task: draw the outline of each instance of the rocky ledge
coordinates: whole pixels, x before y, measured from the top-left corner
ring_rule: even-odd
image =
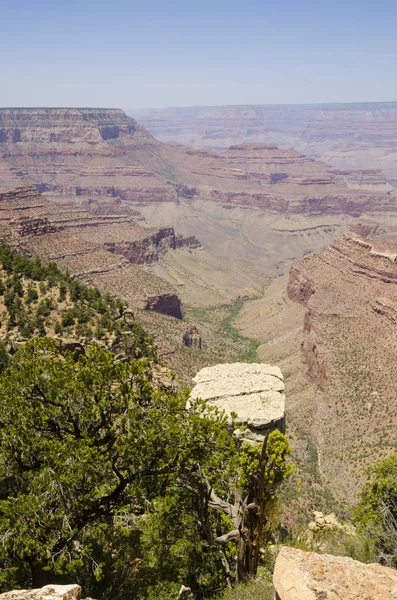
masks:
[[[231,363],[233,364],[221,364],[205,368],[199,371],[193,380],[195,384],[190,396],[191,400],[200,398],[226,412],[235,426],[245,425],[248,429],[237,429],[234,434],[245,439],[254,442],[263,440],[263,436],[270,430],[276,428],[284,431],[285,402],[283,375],[278,367],[262,364]],[[237,417],[232,419],[232,413],[237,413]]]
[[[51,584],[39,589],[19,590],[15,590],[0,594],[0,599],[3,600],[81,600],[82,591],[80,586],[75,584],[63,585],[56,585]]]
[[[119,109],[85,108],[5,108],[0,110],[0,143],[52,143],[86,141],[93,143],[103,140],[116,139],[123,136],[140,134],[144,139],[151,139],[150,134]]]
[[[364,564],[347,557],[328,555],[323,555],[287,547],[282,547],[276,561],[273,579],[276,592],[275,600],[384,600],[397,598],[397,571],[377,564]]]

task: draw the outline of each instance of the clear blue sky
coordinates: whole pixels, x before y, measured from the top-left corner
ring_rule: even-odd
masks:
[[[106,0],[0,0],[0,106],[103,106],[129,108],[200,105],[339,102],[397,100],[397,0],[193,0]]]

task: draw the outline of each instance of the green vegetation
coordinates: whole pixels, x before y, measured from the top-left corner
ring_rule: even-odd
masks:
[[[13,357],[0,379],[0,456],[1,468],[0,497],[0,585],[3,590],[60,581],[80,581],[86,594],[101,598],[173,598],[182,582],[191,586],[199,598],[219,598],[227,583],[255,576],[259,561],[259,550],[271,534],[271,516],[281,482],[292,473],[293,467],[286,460],[290,450],[285,436],[275,430],[261,446],[239,445],[228,429],[225,417],[200,401],[186,411],[186,393],[156,390],[151,383],[151,365],[145,358],[124,362],[115,361],[112,353],[93,344],[84,355],[62,354],[50,339],[28,341]]]
[[[240,443],[230,434],[225,415],[199,401],[186,410],[187,392],[158,388],[153,382],[153,361],[157,361],[153,340],[133,318],[124,316],[125,306],[118,300],[85,285],[50,264],[16,254],[8,246],[0,245],[0,310],[2,314],[0,356],[0,590],[40,586],[50,582],[79,581],[87,595],[103,599],[133,597],[144,600],[174,598],[181,584],[190,585],[198,599],[219,598],[227,588],[254,578],[262,560],[259,550],[272,538],[279,486],[294,471],[287,459],[290,451],[287,439],[277,430],[256,446]],[[232,331],[231,322],[236,308],[228,321],[227,307],[222,328],[233,333],[239,347],[251,342]],[[74,352],[74,340],[84,344],[84,352]],[[128,340],[134,351],[120,356]]]
[[[258,570],[257,578],[238,584],[235,588],[227,590],[222,597],[223,600],[274,600],[274,590],[272,582],[272,577],[271,570],[263,567]]]
[[[232,324],[239,314],[243,307],[246,300],[239,298],[231,305],[229,314],[222,320],[220,324],[224,331],[234,340],[245,341],[248,345],[244,359],[244,362],[259,362],[257,354],[257,350],[260,345],[258,341],[243,335]]]
[[[0,243],[0,309],[1,321],[0,332],[4,341],[10,341],[10,351],[14,351],[12,341],[17,339],[28,340],[36,336],[57,336],[65,340],[78,340],[84,343],[90,342],[93,338],[100,339],[109,347],[124,330],[129,332],[142,356],[157,359],[153,340],[137,322],[126,324],[122,317],[126,306],[121,301],[84,284],[59,269],[54,263],[44,264],[38,259],[30,259],[14,252],[6,245]]]
[[[239,299],[230,304],[223,304],[208,308],[190,309],[185,309],[185,315],[186,319],[198,325],[200,330],[203,334],[206,345],[206,351],[203,355],[203,366],[209,364],[227,362],[258,362],[257,349],[259,345],[258,341],[243,335],[232,324],[236,318],[246,302],[251,300]]]
[[[377,559],[382,563],[397,569],[397,455],[395,454],[384,460],[379,461],[366,471],[369,479],[363,489],[359,506],[354,511],[357,524],[362,534],[370,537],[377,552]]]

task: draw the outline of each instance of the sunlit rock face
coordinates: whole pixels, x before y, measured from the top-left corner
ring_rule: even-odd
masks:
[[[323,555],[312,552],[305,552],[296,548],[283,547],[277,557],[273,578],[276,594],[276,600],[330,600],[339,598],[345,600],[383,600],[397,598],[397,572],[393,569],[374,564],[364,564],[347,557],[328,555]]]
[[[285,405],[284,384],[283,376],[279,367],[263,364],[231,363],[233,364],[220,364],[200,370],[193,380],[195,384],[191,394],[191,400],[199,398],[225,412],[236,427],[235,434],[247,441],[261,441],[268,431],[277,428],[284,430]]]

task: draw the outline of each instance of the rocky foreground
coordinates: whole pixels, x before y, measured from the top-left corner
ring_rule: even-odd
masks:
[[[283,547],[277,556],[273,577],[275,592],[275,600],[392,600],[397,598],[397,571],[377,564],[364,564],[347,557],[317,554],[288,547]],[[22,590],[15,590],[0,594],[0,600],[81,600],[82,592],[80,585],[72,584],[68,585],[48,585],[40,589]],[[182,586],[179,595],[179,599],[194,600],[194,596],[189,588]]]
[[[397,571],[377,564],[364,564],[347,557],[328,555],[323,555],[287,547],[282,547],[276,561],[273,579],[276,593],[276,600],[392,600],[397,598]]]

